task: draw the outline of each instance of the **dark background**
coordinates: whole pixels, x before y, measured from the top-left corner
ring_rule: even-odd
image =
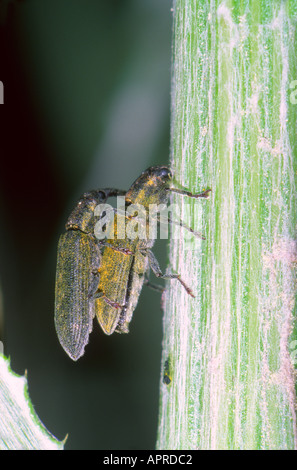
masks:
[[[162,333],[162,316],[159,293],[144,288],[130,328],[130,335],[105,336],[96,321],[84,357],[73,363],[59,346],[54,327],[54,290],[57,241],[65,222],[79,195],[89,189],[112,186],[125,189],[151,164],[168,163],[169,136],[171,27],[172,17],[170,0],[40,0],[0,1],[0,79],[4,85],[4,105],[0,105],[0,281],[2,302],[0,308],[0,338],[4,343],[4,353],[11,358],[12,369],[19,374],[28,373],[29,391],[35,410],[47,428],[60,440],[69,434],[66,449],[152,449],[155,445],[157,427]],[[158,242],[155,251],[163,269],[166,263],[166,245]]]

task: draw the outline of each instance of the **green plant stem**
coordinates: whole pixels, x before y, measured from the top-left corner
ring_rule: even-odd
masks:
[[[294,101],[292,82],[297,79],[297,1],[233,0],[175,0],[173,6],[174,28],[172,97],[172,164],[176,181],[193,192],[199,192],[205,187],[212,187],[211,199],[190,201],[176,194],[173,202],[180,204],[183,222],[206,235],[206,240],[188,240],[177,234],[178,228],[174,226],[170,248],[170,265],[192,289],[197,298],[192,299],[178,283],[171,283],[165,296],[165,311],[159,425],[157,445],[159,449],[290,449],[297,448],[295,377],[296,328],[295,315],[297,245],[296,240],[297,212],[297,105]],[[170,384],[162,382],[166,360],[166,374],[171,380]]]

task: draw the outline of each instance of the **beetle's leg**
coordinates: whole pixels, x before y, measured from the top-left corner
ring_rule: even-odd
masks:
[[[144,285],[145,285],[152,289],[162,293],[164,292],[165,288],[156,284],[152,283],[146,278],[144,280]]]
[[[144,279],[143,284],[150,288],[163,294],[165,290],[165,288],[161,286],[150,282],[149,277],[148,279],[149,266],[148,268],[144,274]],[[139,252],[145,257],[149,256],[148,255],[148,248],[144,245],[141,244],[139,248]]]
[[[135,255],[135,253],[127,248],[123,247],[117,246],[112,245],[112,244],[102,240],[101,240],[98,242],[100,246],[107,247],[111,248],[112,250],[120,252],[126,255]]]
[[[168,213],[168,218],[166,219],[162,218],[158,214],[157,219],[160,223],[165,223],[169,222],[170,224],[177,225],[182,227],[191,233],[197,238],[205,240],[205,237],[199,232],[195,231],[190,227],[185,224],[180,220],[180,221],[173,220]]]
[[[123,309],[121,308],[125,307],[117,302],[113,301],[106,297],[104,293],[100,291],[98,291],[94,294],[93,298],[95,299],[99,299],[102,298],[106,303],[112,307],[116,308],[120,308]]]
[[[180,275],[176,274],[169,273],[163,274],[161,270],[158,261],[150,249],[146,250],[146,254],[148,257],[149,263],[152,270],[156,276],[156,277],[164,279],[177,279],[185,289],[189,295],[191,295],[194,299],[195,297],[192,291],[185,283],[180,277]]]
[[[109,305],[114,308],[119,309],[123,309],[121,308],[125,307],[117,302],[111,300],[105,296],[103,296],[104,301]]]
[[[98,299],[104,297],[104,293],[101,291],[97,290],[94,294],[93,297],[94,299]]]
[[[99,280],[99,274],[97,269],[97,272],[93,272],[92,275],[89,288],[89,298],[94,298],[94,294],[96,294],[98,288]]]
[[[194,194],[188,191],[176,188],[167,188],[168,191],[174,192],[181,195],[185,195],[189,197],[196,198],[208,198],[211,191],[211,189],[204,190],[203,192],[196,194]]]

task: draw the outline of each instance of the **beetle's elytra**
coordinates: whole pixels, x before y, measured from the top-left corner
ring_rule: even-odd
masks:
[[[150,266],[156,276],[165,279],[177,279],[192,297],[194,295],[177,274],[163,274],[151,250],[155,239],[147,237],[117,238],[116,234],[123,233],[124,225],[135,217],[114,212],[112,229],[115,237],[99,240],[95,235],[95,225],[98,219],[94,213],[96,206],[105,203],[110,196],[125,196],[125,210],[135,205],[148,210],[151,204],[166,204],[170,190],[191,197],[208,197],[210,189],[195,195],[189,192],[169,187],[172,176],[170,169],[165,166],[155,166],[144,171],[127,192],[114,189],[107,189],[91,191],[83,195],[70,215],[66,224],[66,233],[62,234],[59,241],[58,250],[56,279],[55,324],[58,337],[63,348],[72,359],[76,360],[83,355],[92,327],[95,314],[103,331],[109,336],[115,331],[119,333],[129,333],[129,327],[143,284],[147,283],[146,274]],[[184,224],[168,219],[172,223]],[[147,217],[144,223],[146,231]],[[184,227],[194,233],[192,229]],[[106,230],[108,235],[109,225]]]

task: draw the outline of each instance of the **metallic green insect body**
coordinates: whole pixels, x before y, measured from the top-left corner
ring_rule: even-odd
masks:
[[[56,275],[55,306],[55,325],[59,340],[63,348],[74,361],[84,354],[84,350],[89,338],[95,313],[93,295],[97,290],[99,279],[98,271],[100,264],[101,255],[97,241],[94,235],[94,210],[97,205],[105,202],[109,196],[125,194],[120,191],[116,193],[111,189],[86,192],[81,198],[69,217],[66,226],[66,233],[60,236],[58,247]]]
[[[96,314],[99,323],[104,332],[109,335],[115,331],[119,333],[129,333],[129,327],[143,284],[148,282],[146,276],[149,266],[156,276],[165,279],[177,279],[190,295],[194,297],[191,291],[177,274],[163,274],[151,250],[156,239],[148,237],[148,218],[144,217],[143,228],[147,237],[119,237],[119,233],[125,233],[126,226],[135,216],[132,211],[129,215],[129,207],[142,207],[146,212],[152,204],[166,204],[170,190],[191,197],[208,197],[210,189],[197,195],[170,187],[172,172],[166,166],[150,167],[136,180],[126,194],[119,190],[109,189],[93,191],[83,196],[70,216],[66,225],[66,233],[61,236],[59,241],[56,281],[55,324],[60,343],[70,357],[75,360],[82,356],[92,328],[93,319]],[[99,240],[94,236],[94,230],[97,219],[94,214],[95,207],[107,201],[107,197],[125,195],[125,215],[115,212],[112,227],[114,237],[107,237],[105,241]],[[167,220],[172,223],[177,223],[198,236],[201,236],[180,222]],[[107,234],[111,226],[107,227]]]
[[[158,264],[150,250],[156,240],[148,238],[142,239],[137,237],[133,239],[127,237],[123,239],[113,239],[107,241],[108,245],[104,249],[99,271],[100,278],[98,288],[98,293],[100,297],[95,300],[95,309],[98,321],[104,332],[109,335],[116,331],[120,333],[129,333],[128,328],[142,288],[149,265],[157,276],[163,277]],[[161,204],[167,202],[169,182],[171,178],[171,171],[165,167],[152,167],[144,172],[134,183],[126,194],[125,199],[126,208],[132,205],[142,207],[148,211],[150,204]],[[119,225],[128,222],[118,214],[115,217],[115,235],[122,229]]]

